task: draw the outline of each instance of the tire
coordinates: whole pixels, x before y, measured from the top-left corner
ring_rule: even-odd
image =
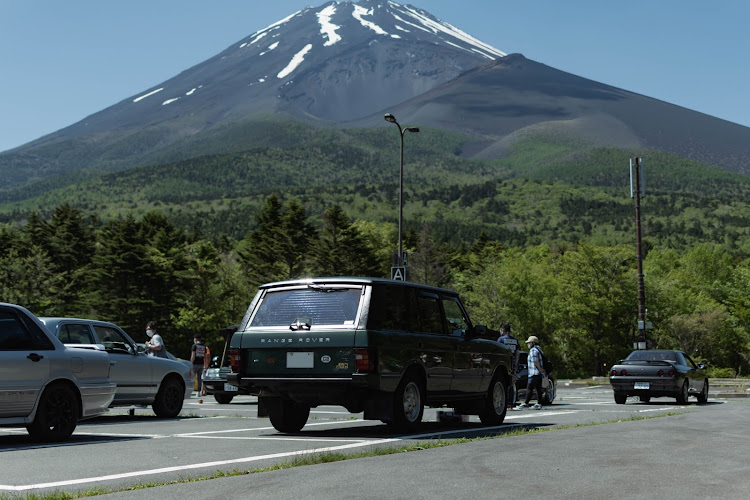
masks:
[[[214,397],[218,404],[228,404],[232,401],[234,396],[233,395],[225,394],[214,394]]]
[[[689,398],[688,389],[688,381],[686,378],[683,383],[679,393],[677,394],[676,399],[677,404],[683,405],[688,403],[688,396]]]
[[[421,421],[424,410],[424,394],[423,385],[420,379],[412,374],[406,374],[395,391],[393,399],[393,418],[391,422],[391,426],[394,430],[401,431],[410,431],[416,428]]]
[[[46,388],[42,394],[34,421],[26,428],[33,440],[47,442],[57,442],[67,439],[75,430],[80,413],[79,408],[78,397],[73,389],[64,384],[53,384]]]
[[[649,403],[651,398],[650,396],[639,396],[639,400],[644,403]]]
[[[615,393],[614,395],[614,399],[617,405],[618,404],[625,404],[627,399],[627,395],[623,394]]]
[[[706,404],[708,400],[709,384],[708,379],[704,380],[703,388],[701,392],[697,397],[699,405],[700,404]]]
[[[308,419],[310,411],[310,407],[306,405],[300,404],[288,399],[282,399],[280,405],[280,413],[270,413],[269,418],[274,428],[280,432],[287,433],[295,433],[300,431],[304,426]]]
[[[173,418],[177,417],[181,410],[183,405],[184,392],[182,384],[173,377],[169,377],[162,381],[152,406],[153,410],[158,417],[167,418]]]
[[[507,410],[506,387],[504,381],[498,377],[494,377],[488,389],[485,401],[485,406],[479,414],[480,421],[486,425],[499,425],[503,423]]]
[[[543,390],[544,394],[543,395],[543,405],[552,405],[556,396],[556,384],[551,380],[548,388]]]

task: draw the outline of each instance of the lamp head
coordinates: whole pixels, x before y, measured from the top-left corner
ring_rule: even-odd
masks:
[[[384,117],[385,120],[392,123],[396,123],[396,118],[390,113],[386,113]]]

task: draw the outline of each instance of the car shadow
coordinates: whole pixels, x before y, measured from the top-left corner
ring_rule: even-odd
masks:
[[[100,443],[122,442],[152,439],[150,436],[132,436],[86,435],[84,430],[80,435],[75,433],[64,441],[60,442],[41,442],[33,440],[28,434],[21,434],[4,436],[0,435],[0,453],[11,451],[46,448],[76,446]]]
[[[284,433],[272,432],[268,435],[290,435],[323,439],[346,438],[357,438],[368,439],[389,438],[431,440],[449,440],[466,438],[493,437],[521,430],[529,430],[556,424],[522,423],[506,423],[496,426],[487,426],[481,423],[469,422],[458,423],[432,422],[422,422],[413,432],[396,432],[386,424],[363,425],[355,427],[328,428],[322,430],[310,428],[304,429],[297,433]]]

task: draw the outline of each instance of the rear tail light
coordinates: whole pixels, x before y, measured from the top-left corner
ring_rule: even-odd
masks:
[[[670,370],[668,374],[670,375],[668,376],[673,376],[675,375],[675,371],[674,370]]]
[[[619,375],[624,376],[628,375],[627,374],[627,371],[624,369],[622,369],[619,374]]]
[[[240,353],[239,349],[230,349],[229,354],[230,364],[232,372],[239,373],[240,369]]]
[[[662,376],[664,375],[664,371],[663,370],[659,370],[657,373],[658,376]]]
[[[612,376],[616,376],[617,374],[616,370],[611,370],[611,371],[610,375]]]
[[[355,360],[355,371],[359,373],[371,373],[377,371],[377,356],[375,348],[354,348]]]

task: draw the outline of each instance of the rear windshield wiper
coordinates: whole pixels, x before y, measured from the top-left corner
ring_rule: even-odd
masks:
[[[297,318],[294,323],[290,324],[289,328],[293,331],[302,330],[310,330],[311,326],[312,320],[308,318]]]

